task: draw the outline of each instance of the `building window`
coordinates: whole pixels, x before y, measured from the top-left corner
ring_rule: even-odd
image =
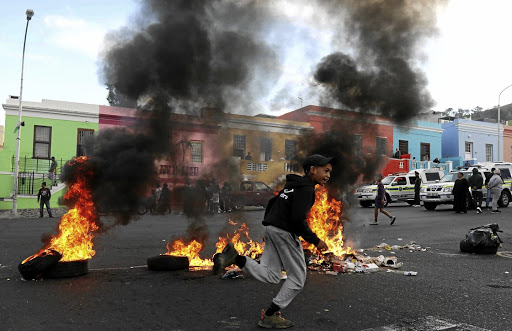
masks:
[[[272,151],[272,139],[267,137],[260,137],[260,161],[269,161],[273,158],[271,157]]]
[[[190,159],[192,163],[203,163],[203,142],[201,141],[190,141],[191,145],[190,149],[191,157]]]
[[[44,126],[34,126],[33,154],[33,158],[37,158],[50,159],[51,149],[51,136],[52,128]]]
[[[357,153],[362,153],[363,143],[363,135],[359,134],[355,134],[354,136],[353,134],[353,139],[355,151]]]
[[[486,144],[485,146],[486,158],[486,162],[492,162],[493,160],[493,145],[491,144]]]
[[[399,140],[399,145],[398,147],[402,155],[405,154],[409,154],[408,147],[408,141],[406,140]]]
[[[376,154],[379,155],[385,155],[387,150],[387,138],[383,137],[376,137]]]
[[[285,159],[287,160],[291,160],[295,159],[296,154],[296,150],[297,142],[294,140],[285,140]]]
[[[80,129],[80,127],[77,131],[77,149],[76,156],[84,156],[86,155],[86,151],[84,149],[84,145],[88,140],[92,138],[94,134],[94,130],[90,129]]]
[[[425,161],[429,161],[430,159],[430,143],[420,143],[420,150],[421,160]]]
[[[247,137],[243,136],[234,135],[233,140],[233,156],[236,156],[242,158],[243,160],[245,156],[246,142],[246,138]]]

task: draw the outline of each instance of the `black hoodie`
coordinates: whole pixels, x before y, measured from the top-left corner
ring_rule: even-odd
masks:
[[[303,239],[312,244],[317,245],[320,240],[315,233],[313,233],[306,221],[306,217],[315,201],[315,185],[309,176],[300,176],[292,174],[286,176],[287,181],[283,190],[280,191],[278,195],[270,200],[266,208],[263,225],[272,225],[302,237]]]

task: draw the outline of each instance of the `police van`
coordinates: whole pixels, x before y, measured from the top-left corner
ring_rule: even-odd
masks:
[[[388,175],[382,179],[382,184],[384,185],[386,193],[386,205],[391,202],[405,201],[411,205],[414,205],[414,184],[416,179],[415,172],[418,172],[422,182],[422,186],[440,179],[444,174],[444,172],[438,168],[433,168],[431,169],[421,169],[413,170],[407,173],[397,173]],[[360,186],[356,191],[356,195],[362,207],[370,207],[375,201],[377,194],[377,186],[376,184]]]
[[[425,209],[430,210],[434,210],[439,204],[454,204],[454,197],[452,193],[453,187],[458,174],[460,171],[467,180],[473,173],[473,169],[477,169],[484,179],[492,175],[490,168],[484,167],[481,165],[475,165],[473,166],[463,166],[445,175],[442,179],[435,183],[424,186],[423,185],[420,191],[420,199],[423,201]],[[511,197],[511,171],[506,167],[497,166],[496,168],[500,169],[504,182],[503,187],[498,204],[501,207],[508,207]],[[468,191],[466,202],[468,208],[472,206],[470,191]],[[482,189],[484,201],[487,195],[487,190],[484,185]]]

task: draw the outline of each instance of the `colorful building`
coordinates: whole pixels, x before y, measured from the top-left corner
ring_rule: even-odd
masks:
[[[21,128],[19,174],[18,181],[18,209],[37,208],[36,195],[43,181],[48,181],[47,177],[51,156],[55,157],[58,163],[58,174],[65,162],[76,155],[83,155],[82,144],[84,140],[98,130],[98,120],[99,106],[88,104],[49,100],[44,99],[40,102],[22,101],[22,121],[24,125]],[[17,97],[10,97],[2,106],[6,113],[5,124],[4,142],[0,149],[0,209],[12,209],[17,132],[16,129],[18,121],[19,107],[19,101]],[[61,184],[52,187],[52,203],[54,207],[59,197],[63,193],[65,186]]]
[[[466,161],[472,164],[482,162],[498,161],[497,145],[498,141],[498,132],[497,124],[480,121],[475,121],[457,118],[455,120],[448,122],[442,124],[443,131],[442,142],[442,155],[444,159],[459,157],[466,163]],[[504,131],[500,130],[500,140],[503,141],[502,136]],[[454,163],[454,168],[458,165]]]

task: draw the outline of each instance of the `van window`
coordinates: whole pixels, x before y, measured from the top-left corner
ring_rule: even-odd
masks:
[[[414,184],[416,179],[415,175],[414,177],[409,177],[409,180],[411,184]]]
[[[438,172],[430,173],[425,172],[425,176],[428,182],[429,181],[433,181],[440,180],[440,176]]]
[[[398,177],[396,180],[397,185],[407,185],[407,182],[405,177]]]
[[[501,173],[502,178],[508,178],[506,179],[511,178],[511,174],[509,169],[507,168],[499,168],[499,169]]]

